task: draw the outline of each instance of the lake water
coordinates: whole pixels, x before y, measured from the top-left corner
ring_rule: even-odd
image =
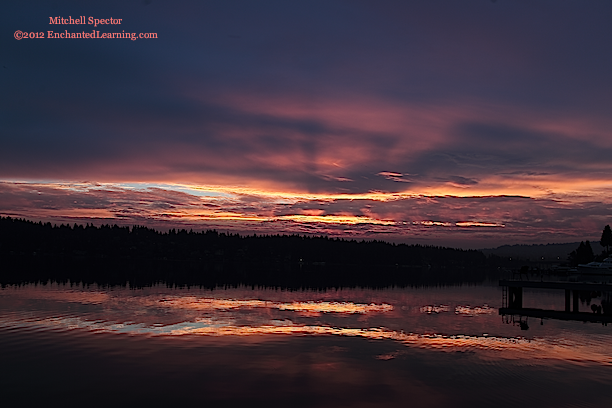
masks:
[[[51,284],[0,288],[0,400],[9,404],[3,406],[37,406],[54,400],[68,406],[168,406],[185,403],[194,406],[339,407],[612,407],[612,325],[529,318],[528,330],[504,321],[497,311],[501,304],[501,289],[494,283],[476,286],[305,291],[240,288],[207,290],[154,287],[141,289],[89,287]],[[565,300],[561,292],[526,290],[524,306],[563,310]]]

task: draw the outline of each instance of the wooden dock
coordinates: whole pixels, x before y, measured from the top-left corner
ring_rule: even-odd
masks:
[[[581,293],[606,292],[612,293],[612,284],[608,283],[586,282],[544,281],[516,280],[500,280],[498,285],[502,286],[502,306],[499,310],[499,314],[503,316],[512,315],[540,318],[547,318],[563,320],[570,320],[588,322],[612,323],[612,314],[602,314],[599,306],[599,313],[592,312],[580,312],[580,297]],[[561,311],[540,309],[526,308],[523,307],[523,288],[565,290],[565,310]]]
[[[524,308],[519,309],[501,308],[499,310],[499,314],[503,316],[508,315],[517,315],[538,318],[545,318],[559,320],[589,322],[598,323],[612,323],[612,315],[602,314],[598,314],[591,312],[568,312],[551,310]]]

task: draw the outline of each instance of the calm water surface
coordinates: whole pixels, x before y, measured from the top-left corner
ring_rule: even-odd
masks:
[[[266,289],[174,289],[163,286],[141,289],[88,287],[51,284],[0,288],[0,388],[5,406],[34,406],[56,400],[67,406],[166,406],[183,402],[193,406],[400,407],[518,407],[612,407],[612,326],[590,323],[530,319],[528,331],[504,322],[498,314],[502,291],[495,285],[389,289],[348,289],[296,292]],[[524,306],[564,310],[563,293],[526,290]]]

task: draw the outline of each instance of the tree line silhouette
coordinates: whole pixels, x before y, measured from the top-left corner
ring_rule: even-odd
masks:
[[[589,240],[581,242],[578,248],[570,253],[568,257],[568,260],[571,266],[576,266],[580,264],[586,264],[595,260],[600,261],[610,255],[610,246],[612,246],[612,231],[609,225],[606,225],[603,230],[600,241],[600,245],[605,248],[603,252],[596,256],[592,248]]]
[[[369,286],[376,287],[482,281],[493,263],[482,252],[433,246],[394,244],[381,241],[349,240],[317,236],[283,235],[261,235],[243,236],[210,230],[200,232],[172,229],[164,233],[144,226],[122,227],[115,225],[58,225],[0,216],[0,284],[53,281],[93,283],[115,285],[145,286],[161,282],[171,285],[194,285],[214,287],[221,285],[249,285],[299,288]]]

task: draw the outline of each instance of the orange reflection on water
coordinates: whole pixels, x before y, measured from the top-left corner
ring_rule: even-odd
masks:
[[[486,305],[481,306],[477,306],[473,307],[468,305],[459,305],[455,306],[454,311],[455,315],[471,316],[484,315],[491,315],[497,313],[497,309],[489,306],[485,304]],[[427,314],[438,314],[446,312],[450,312],[450,305],[427,305],[419,308],[419,312]]]
[[[424,349],[446,351],[465,351],[474,350],[502,352],[505,359],[521,359],[560,360],[576,362],[582,362],[589,361],[612,366],[612,356],[606,348],[587,346],[570,342],[551,342],[538,339],[529,340],[521,338],[456,335],[424,334],[407,333],[388,330],[381,328],[347,328],[323,326],[295,325],[287,325],[288,321],[283,325],[241,326],[228,325],[217,327],[210,326],[182,328],[170,331],[163,334],[172,336],[195,335],[220,336],[286,335],[311,335],[315,336],[330,335],[348,337],[359,337],[371,340],[393,340],[408,346]]]
[[[468,316],[485,315],[497,314],[497,309],[489,306],[485,304],[486,305],[473,307],[469,306],[462,306],[460,305],[455,307],[455,314]]]
[[[448,305],[428,305],[424,306],[419,309],[421,313],[431,314],[433,313],[438,314],[444,312],[449,312],[450,310],[450,306]]]
[[[161,305],[171,307],[184,309],[207,310],[226,310],[240,308],[266,308],[291,311],[329,313],[362,314],[374,312],[379,313],[389,312],[393,310],[393,306],[388,304],[362,304],[350,302],[309,301],[281,302],[258,300],[221,299],[209,298],[202,298],[191,296],[183,296],[174,298],[164,298],[159,301]]]
[[[510,337],[428,334],[407,333],[380,328],[351,328],[311,325],[298,325],[289,320],[282,320],[271,321],[267,324],[242,326],[233,324],[228,320],[206,318],[170,325],[156,325],[150,326],[135,322],[116,323],[85,320],[78,317],[58,317],[42,319],[25,319],[18,322],[10,321],[6,318],[0,319],[0,325],[38,328],[43,327],[55,330],[87,330],[97,333],[120,333],[132,335],[182,337],[186,336],[239,337],[250,337],[257,336],[261,342],[269,339],[268,335],[307,336],[335,336],[364,338],[370,340],[391,340],[409,347],[430,350],[457,352],[469,351],[482,353],[481,358],[491,357],[512,360],[526,360],[531,364],[536,361],[557,360],[580,364],[588,362],[612,366],[612,355],[607,344],[588,344],[565,339],[560,341],[535,338],[530,340],[519,337]]]
[[[476,353],[477,358],[522,360],[530,364],[534,361],[560,361],[581,364],[588,362],[612,366],[612,352],[609,346],[609,335],[563,331],[550,337],[528,339],[503,335],[464,335],[456,333],[482,333],[495,328],[490,325],[490,319],[498,310],[485,304],[470,306],[465,303],[451,305],[422,301],[417,303],[423,307],[405,308],[391,291],[383,298],[376,296],[376,303],[368,303],[374,298],[352,291],[363,301],[335,301],[344,298],[341,292],[331,292],[322,300],[312,300],[313,293],[254,292],[237,290],[220,292],[223,298],[213,298],[210,292],[188,296],[156,292],[159,288],[139,296],[125,296],[125,291],[98,291],[60,290],[56,287],[30,287],[0,291],[0,299],[4,308],[0,314],[0,327],[22,330],[65,332],[111,333],[140,337],[155,336],[175,339],[186,338],[206,344],[205,336],[216,337],[221,344],[229,344],[232,338],[248,342],[266,342],[273,339],[290,342],[294,336],[331,336],[393,342],[407,347],[399,347],[406,352],[416,349]],[[419,327],[421,321],[446,321],[438,326]],[[270,297],[276,300],[248,299],[252,297]],[[445,318],[440,319],[426,314],[444,314]],[[312,319],[303,318],[305,313],[319,316]],[[417,320],[411,320],[410,314],[423,316]],[[473,320],[474,325],[457,324]],[[81,309],[74,303],[81,303],[87,306]],[[381,359],[395,358],[389,354]],[[56,302],[70,303],[67,307]],[[415,292],[408,297],[419,297]],[[321,314],[334,314],[328,318]],[[334,316],[346,316],[340,320]],[[373,318],[364,315],[373,313]]]

